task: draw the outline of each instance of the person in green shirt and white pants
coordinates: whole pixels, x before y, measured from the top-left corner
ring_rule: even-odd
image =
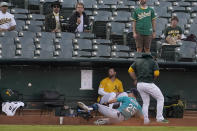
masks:
[[[130,67],[128,71],[131,77],[134,81],[134,85],[137,86],[137,90],[138,90],[141,96],[143,103],[142,112],[143,110],[144,120],[144,124],[149,124],[150,122],[148,114],[148,110],[150,102],[150,96],[152,96],[157,102],[157,110],[156,121],[160,123],[168,123],[168,120],[164,119],[163,114],[164,101],[164,97],[161,91],[158,86],[154,84],[154,80],[158,78],[156,77],[159,77],[159,68],[158,64],[153,58],[150,53],[142,53]]]
[[[148,53],[150,52],[150,48],[152,40],[153,39],[156,37],[156,22],[155,20],[156,16],[154,10],[146,5],[146,1],[148,0],[139,0],[140,4],[140,7],[135,9],[133,15],[133,36],[136,42],[137,53],[138,52],[142,52],[144,48],[144,50],[147,54]]]

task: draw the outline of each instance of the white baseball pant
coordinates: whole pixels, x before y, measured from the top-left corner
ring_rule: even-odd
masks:
[[[156,117],[157,121],[163,120],[164,119],[163,114],[164,98],[162,93],[160,89],[153,83],[148,83],[140,82],[138,83],[137,84],[137,89],[139,92],[142,98],[143,102],[143,106],[142,110],[144,115],[144,121],[149,121],[148,114],[148,110],[150,102],[150,94],[155,100],[156,98],[157,104],[157,113]]]
[[[105,116],[109,118],[113,118],[115,120],[119,121],[123,121],[124,120],[124,116],[116,109],[113,109],[107,106],[99,104],[97,104],[98,106],[98,111]]]
[[[112,92],[114,93],[110,93],[106,95],[104,95],[101,99],[100,104],[103,104],[109,102],[109,101],[114,99],[117,98],[124,96],[128,96],[129,95],[125,92],[121,93],[117,96],[116,97],[116,93]],[[108,106],[111,108],[112,108],[114,104],[115,103],[113,103]]]

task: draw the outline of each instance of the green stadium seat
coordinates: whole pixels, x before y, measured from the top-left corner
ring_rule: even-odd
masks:
[[[75,6],[77,2],[77,0],[64,0],[62,3],[62,7],[65,8],[75,8]]]
[[[112,12],[108,11],[103,11],[97,10],[99,11],[94,11],[93,16],[94,14],[94,21],[107,21],[110,19],[108,18],[112,16]]]
[[[125,23],[113,22],[111,22],[106,25],[107,31],[106,38],[109,39],[110,39],[114,42],[112,43],[123,44],[127,44],[125,43],[127,34],[129,30],[127,28],[126,30]]]
[[[118,12],[113,12],[113,21],[118,22],[127,22],[131,21],[131,12],[127,11],[116,11]]]
[[[93,29],[93,33],[96,34],[96,37],[105,38],[106,38],[106,23],[110,20],[108,19],[112,16],[112,12],[108,11],[94,11],[93,15],[94,14],[95,14],[94,19]]]
[[[23,29],[24,24],[25,26],[25,21],[23,20],[16,20],[16,29],[14,30],[18,31],[22,31]]]
[[[109,5],[99,4],[99,2],[97,6],[98,10],[105,11],[110,11],[110,9],[111,9]]]
[[[162,33],[163,35],[163,29],[164,31],[167,26],[168,20],[165,18],[157,18],[156,21],[156,30],[157,28],[156,33],[157,37],[156,35],[157,38],[161,38]]]
[[[25,37],[31,39],[35,37],[36,37],[36,33],[27,31],[20,31],[19,33],[18,31],[18,36],[21,37]]]
[[[27,20],[28,18],[26,14],[14,14],[15,21],[16,20]]]
[[[97,1],[95,0],[78,0],[78,2],[82,2],[84,4],[85,8],[85,9],[89,9],[95,7],[93,6],[97,5]]]
[[[37,48],[35,51],[34,57],[35,56],[36,56],[39,58],[37,59],[48,60],[52,58],[53,58],[53,54],[54,48],[53,39],[39,38],[39,42],[38,43],[34,43],[35,45],[35,46],[40,44],[40,48]],[[40,55],[39,53],[37,54],[36,55],[36,51],[40,51]]]
[[[125,27],[125,23],[113,22],[111,22],[107,24],[107,28],[109,28],[110,29],[108,33],[110,33],[110,35],[120,35],[118,36],[123,35]]]
[[[92,57],[92,53],[87,51],[75,51],[77,50],[73,51],[73,57],[84,57],[88,58]]]
[[[35,34],[37,35],[36,36],[39,38],[50,39],[48,40],[56,38],[55,33],[47,32],[39,32]]]
[[[174,8],[173,6],[172,12],[186,12],[185,7],[175,6]]]
[[[20,43],[22,47],[22,51],[21,49],[22,53],[21,58],[28,60],[26,59],[31,60],[32,60],[34,56],[34,52],[35,48],[33,41],[33,38],[29,37],[20,37],[22,38],[18,38],[20,39]]]
[[[30,12],[26,9],[18,8],[15,8],[11,9],[10,13],[13,14],[28,14]]]
[[[179,4],[179,6],[184,7],[190,7],[191,5],[191,3],[190,2],[180,1]]]
[[[73,39],[73,49],[75,50],[88,51],[92,51],[92,41],[87,39]]]
[[[172,16],[173,15],[174,17],[174,15],[178,17],[179,18],[191,19],[190,18],[190,14],[189,14],[185,12],[173,12]]]
[[[60,56],[58,57],[66,59],[71,59],[72,58],[73,50],[72,40],[66,39],[62,40],[60,40],[61,49],[60,54]]]
[[[130,47],[125,45],[113,45],[112,47],[112,51],[121,52],[131,52]]]
[[[165,18],[170,18],[171,17],[171,13],[168,13],[167,9],[168,10],[167,8],[169,7],[163,6],[156,6],[158,7],[154,7],[155,11],[155,13],[156,13],[158,17]]]
[[[118,4],[118,0],[98,0],[98,4],[99,3],[106,5],[117,5]]]
[[[111,5],[111,10],[114,11],[112,10],[121,11],[130,11],[130,10],[129,6],[127,6],[123,4],[119,4],[117,5]],[[121,1],[120,0],[120,2],[121,2]]]
[[[43,25],[43,21],[38,21],[32,20],[28,20],[27,22],[26,20],[26,25],[40,26],[41,28]]]
[[[2,58],[1,59],[11,60],[15,58],[15,55],[16,47],[14,43],[14,38],[9,39],[6,37],[0,37],[0,44],[2,49],[0,50],[2,51],[1,54]]]
[[[175,51],[176,55],[175,53],[175,60],[177,61],[181,61],[192,62],[196,60],[196,50],[197,52],[196,44],[195,42],[187,41],[182,41],[182,45],[181,46],[176,48]]]
[[[32,20],[43,21],[45,20],[45,16],[41,14],[29,14],[28,17],[28,19]]]
[[[93,49],[95,50],[92,54],[93,57],[99,57],[110,58],[111,56],[111,47],[108,45],[94,45]]]
[[[12,38],[13,38],[17,37],[18,33],[17,31],[13,31],[9,32],[0,32],[0,37],[7,37],[7,39]]]
[[[193,23],[197,24],[197,17],[193,19]]]
[[[197,22],[196,24],[192,24],[190,30],[190,34],[194,34],[197,35],[197,29],[196,31],[197,27]]]
[[[95,37],[96,36],[92,33],[86,32],[82,32],[80,33],[76,33],[76,38],[85,39],[94,39]]]
[[[157,0],[148,0],[147,3],[147,5],[152,6],[157,2],[160,2]]]
[[[56,1],[58,0],[44,0],[44,2],[51,2],[51,3]]]
[[[94,39],[92,40],[93,44],[109,45],[113,45],[112,44],[111,40],[103,39]]]
[[[87,16],[92,16],[93,14],[93,13],[92,9],[86,9],[85,12]]]
[[[135,6],[136,4],[136,2],[134,1],[127,0],[123,0],[123,4],[127,6]]]
[[[41,30],[41,27],[34,25],[29,25],[28,27],[28,31],[33,32],[37,33],[35,32],[41,32],[42,28]]]
[[[61,33],[56,33],[56,38],[63,39],[74,39],[75,38],[75,34],[74,33],[66,32],[59,32]]]
[[[195,7],[191,7],[191,12],[195,12],[196,13],[197,12],[197,8]]]
[[[112,57],[119,58],[123,58],[127,59],[130,58],[130,53],[126,52],[112,52]]]

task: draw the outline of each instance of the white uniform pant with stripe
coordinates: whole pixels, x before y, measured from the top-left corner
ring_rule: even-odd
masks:
[[[148,83],[141,82],[137,83],[137,89],[139,92],[142,98],[143,102],[143,106],[142,110],[144,115],[144,119],[145,121],[149,121],[148,114],[148,110],[150,102],[150,96],[152,96],[155,100],[156,98],[157,104],[157,114],[156,119],[159,121],[164,119],[163,114],[164,98],[162,93],[160,89],[153,83]]]
[[[109,118],[111,118],[118,121],[123,121],[124,120],[124,116],[116,109],[113,109],[107,106],[99,104],[97,104],[98,106],[98,111],[106,117]]]

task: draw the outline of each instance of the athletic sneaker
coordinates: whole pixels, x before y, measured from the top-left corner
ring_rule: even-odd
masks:
[[[150,120],[148,119],[149,120],[144,120],[144,124],[147,125],[145,124],[150,124]]]
[[[78,106],[88,112],[88,111],[92,111],[94,109],[92,108],[87,106],[83,103],[81,102],[77,102]]]
[[[169,123],[169,121],[165,119],[163,120],[157,120],[158,123]]]
[[[93,122],[95,123],[93,124],[98,125],[104,125],[108,123],[109,122],[105,119],[99,119]]]

